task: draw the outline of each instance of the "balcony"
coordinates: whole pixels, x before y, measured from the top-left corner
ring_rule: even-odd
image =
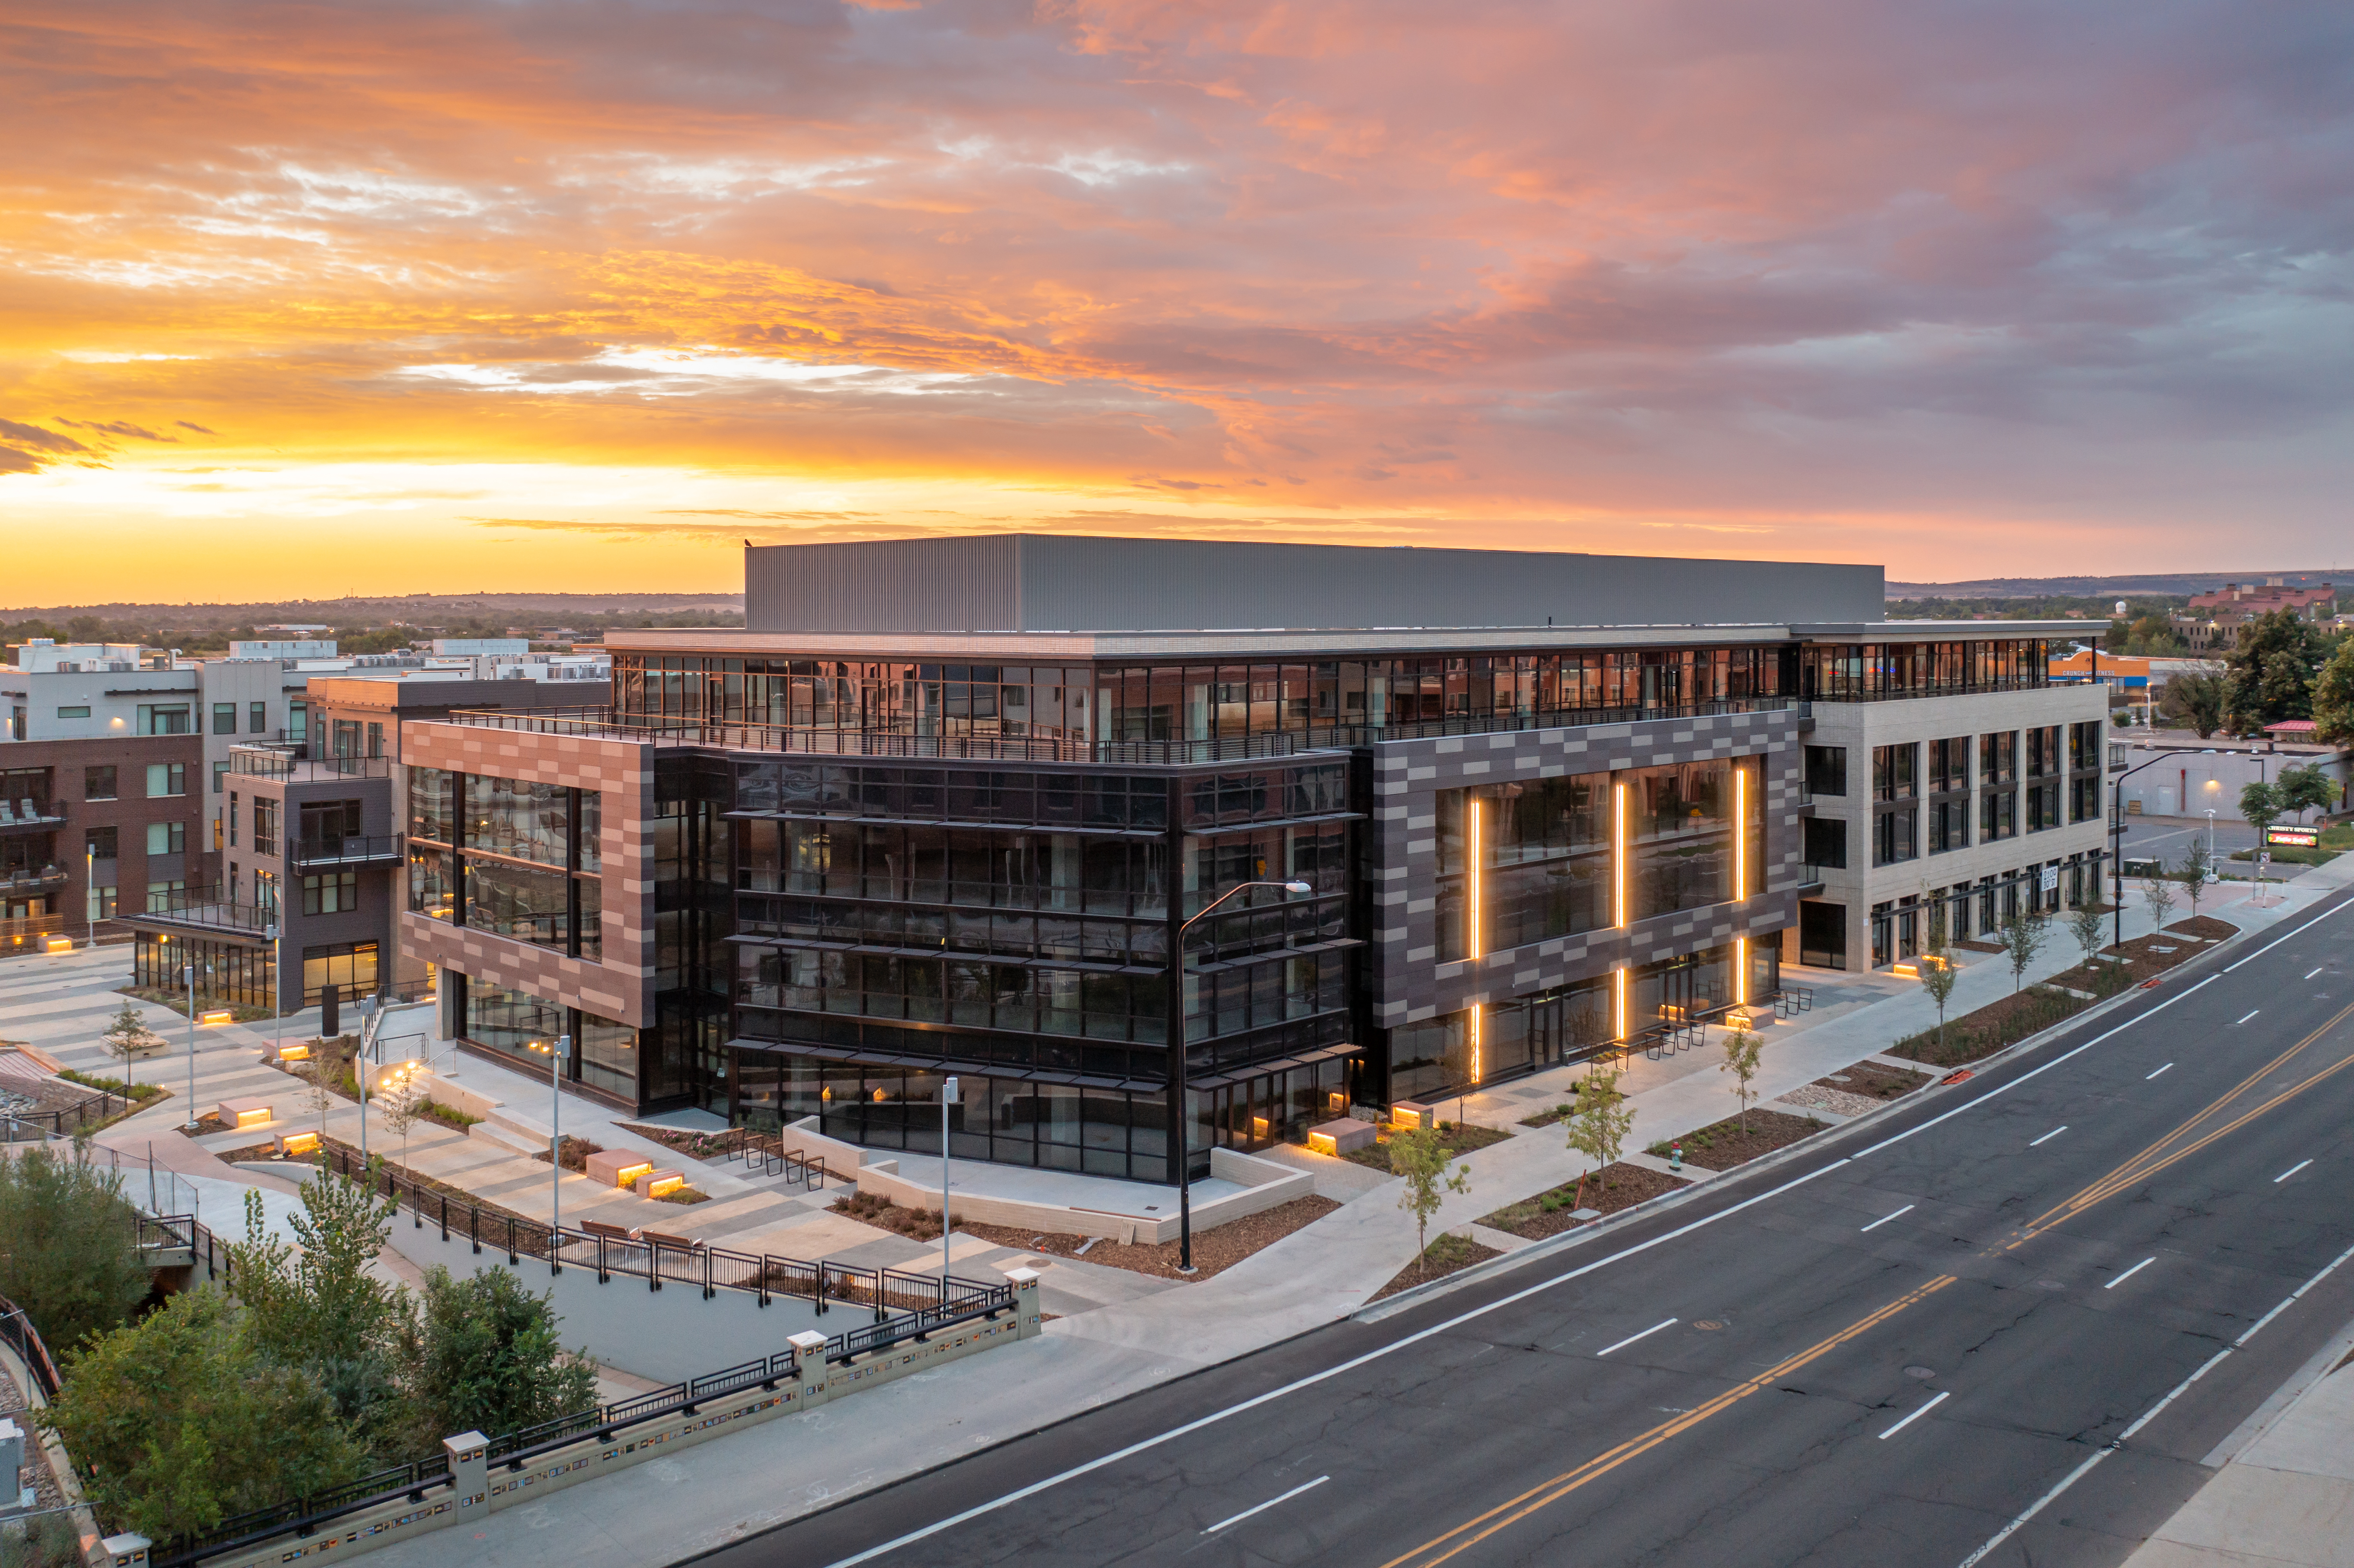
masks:
[[[117,918],[133,926],[212,934],[265,938],[278,927],[278,911],[274,906],[242,904],[222,898],[218,887],[170,893],[150,893],[151,906],[143,909],[119,909]]]
[[[49,831],[63,825],[68,820],[68,802],[63,800],[45,800],[27,798],[13,800],[0,800],[0,832]]]
[[[341,867],[398,863],[405,857],[405,842],[402,834],[358,836],[341,836],[290,842],[293,863],[298,868]]]
[[[392,764],[389,758],[348,757],[311,758],[301,754],[301,749],[236,746],[230,750],[230,771],[236,775],[276,779],[288,782],[324,781],[357,778],[389,778]]]
[[[69,882],[69,874],[62,864],[50,863],[39,867],[17,866],[0,871],[0,895],[19,897],[45,896],[64,891]]]

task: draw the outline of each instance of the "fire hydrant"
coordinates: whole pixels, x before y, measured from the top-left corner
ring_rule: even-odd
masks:
[[[1670,1160],[1670,1171],[1681,1174],[1683,1162],[1683,1157],[1680,1140],[1671,1143]]]

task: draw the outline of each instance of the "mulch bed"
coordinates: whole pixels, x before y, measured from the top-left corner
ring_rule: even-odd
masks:
[[[175,1124],[175,1129],[185,1136],[198,1137],[231,1130],[216,1111],[204,1113],[193,1128],[185,1123]]]
[[[2214,917],[2199,916],[2174,923],[2163,931],[2104,950],[2126,963],[2104,962],[2095,968],[2083,964],[1969,1013],[1947,1021],[1940,1045],[1939,1031],[1932,1029],[1893,1044],[1888,1054],[1917,1060],[1933,1066],[1948,1067],[1979,1060],[2065,1020],[2100,1000],[2158,977],[2207,951],[2211,943],[2237,934],[2237,928]],[[2061,988],[2094,993],[2091,999],[2072,994]],[[2208,941],[2185,941],[2183,938],[2205,938]]]
[[[2173,923],[2165,928],[2169,933],[2202,938],[2218,941],[2238,935],[2238,927],[2216,917],[2200,916]]]
[[[1579,1206],[1577,1182],[1572,1181],[1485,1215],[1479,1224],[1533,1240],[1540,1240],[1592,1222],[1572,1218]],[[1585,1184],[1584,1205],[1605,1216],[1691,1184],[1682,1179],[1621,1162],[1615,1163],[1589,1177]]]
[[[1464,1238],[1445,1234],[1432,1242],[1425,1253],[1369,1298],[1377,1301],[1402,1291],[1445,1277],[1501,1255],[1499,1251]]]
[[[831,1212],[919,1241],[938,1240],[941,1233],[939,1212],[902,1206],[885,1195],[857,1192],[838,1199],[830,1207]]]
[[[1814,1082],[1819,1086],[1881,1100],[1893,1099],[1930,1083],[1932,1075],[1888,1067],[1868,1062],[1860,1062]]]
[[[1726,1171],[1827,1129],[1828,1124],[1812,1118],[1754,1108],[1747,1112],[1745,1130],[1738,1116],[1673,1139],[1653,1145],[1649,1152],[1666,1159],[1671,1142],[1681,1142],[1686,1161],[1710,1171]]]
[[[957,1221],[956,1230],[1004,1245],[1062,1257],[1077,1257],[1085,1246],[1084,1261],[1179,1281],[1206,1279],[1340,1208],[1339,1202],[1319,1196],[1307,1196],[1193,1234],[1193,1253],[1196,1273],[1190,1277],[1178,1273],[1179,1243],[1126,1245],[1111,1240],[1061,1234],[1041,1234],[1021,1229]],[[938,1215],[931,1216],[937,1236]]]
[[[731,1128],[716,1133],[685,1129],[622,1123],[622,1129],[658,1143],[673,1152],[687,1158],[709,1161],[722,1159],[741,1145],[746,1136],[744,1128]]]
[[[585,1174],[587,1157],[604,1151],[601,1145],[568,1135],[561,1135],[560,1145],[564,1169]],[[549,1152],[543,1149],[533,1153],[528,1157],[542,1163],[550,1160]]]
[[[1957,949],[1984,954],[1999,954],[2006,950],[2000,944],[1973,939],[1953,941],[1949,945]]]
[[[1513,1135],[1507,1131],[1469,1124],[1441,1122],[1438,1128],[1446,1147],[1446,1158],[1451,1159],[1509,1140]],[[1346,1153],[1341,1157],[1387,1175],[1393,1173],[1386,1146],[1392,1137],[1385,1124],[1377,1129],[1375,1144]]]

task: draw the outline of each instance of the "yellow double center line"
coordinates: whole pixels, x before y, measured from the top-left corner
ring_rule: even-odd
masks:
[[[1937,1277],[1754,1377],[1566,1472],[1562,1473],[1386,1563],[1382,1568],[1432,1568],[1739,1403],[1956,1281],[1956,1276]],[[2009,1240],[1979,1254],[1987,1257],[2013,1249],[2102,1202],[2200,1152],[2221,1138],[2354,1065],[2352,1054],[2264,1097],[2250,1107],[2201,1133],[2200,1128],[2294,1060],[2354,1013],[2351,1004],[2173,1129],[2024,1226]]]

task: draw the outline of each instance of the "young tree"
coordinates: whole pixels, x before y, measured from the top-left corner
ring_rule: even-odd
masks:
[[[2175,884],[2171,878],[2161,875],[2146,879],[2142,885],[2143,899],[2153,921],[2154,930],[2162,932],[2170,921],[2172,909],[2175,906]]]
[[[1451,1178],[1445,1175],[1449,1152],[1437,1129],[1419,1129],[1393,1136],[1389,1145],[1393,1173],[1405,1178],[1406,1187],[1397,1206],[1413,1213],[1417,1224],[1417,1262],[1426,1255],[1426,1224],[1442,1205],[1445,1192],[1469,1193],[1469,1165],[1461,1166]]]
[[[125,1084],[135,1083],[135,1059],[138,1053],[162,1050],[167,1044],[164,1037],[147,1026],[143,1015],[126,999],[101,1037],[110,1054],[121,1058],[125,1064]]]
[[[401,1138],[402,1169],[408,1170],[408,1139],[411,1128],[421,1116],[428,1097],[426,1088],[412,1075],[404,1074],[398,1078],[386,1080],[370,1095],[370,1104],[391,1130]]]
[[[148,1268],[136,1249],[136,1213],[122,1195],[120,1176],[91,1164],[85,1147],[78,1144],[68,1157],[38,1144],[26,1146],[12,1158],[0,1158],[0,1291],[23,1309],[56,1355],[62,1357],[91,1335],[104,1333],[128,1320],[150,1289]]]
[[[1946,941],[1941,906],[1940,915],[1932,920],[1928,943],[1921,956],[1918,967],[1920,983],[1938,1009],[1938,1045],[1942,1054],[1944,1029],[1947,1006],[1957,982],[1957,968],[1952,963]]]
[[[1585,1183],[1590,1176],[1617,1161],[1634,1118],[1634,1109],[1618,1086],[1623,1071],[1593,1065],[1579,1086],[1576,1107],[1566,1119],[1567,1149],[1586,1158],[1587,1164],[1581,1171],[1574,1206],[1583,1208]]]
[[[2098,956],[2109,934],[2109,927],[2101,906],[2094,900],[2087,899],[2079,904],[2067,921],[2069,932],[2084,954],[2084,961],[2088,971],[2096,969]]]
[[[68,1358],[59,1397],[37,1419],[62,1436],[84,1474],[84,1484],[101,1516],[157,1542],[211,1528],[228,1517],[349,1481],[363,1472],[362,1455],[338,1422],[333,1403],[313,1377],[271,1361],[246,1330],[245,1316],[227,1295],[208,1287],[182,1291],[143,1319],[101,1337]]]
[[[429,1270],[417,1313],[410,1321],[404,1347],[413,1413],[411,1447],[420,1453],[433,1451],[441,1437],[471,1430],[492,1434],[514,1431],[593,1407],[596,1402],[596,1363],[583,1352],[563,1353],[548,1294],[533,1294],[511,1271],[496,1267],[456,1280],[439,1265]]]
[[[2337,786],[2317,767],[2304,766],[2285,768],[2274,784],[2275,792],[2281,810],[2296,815],[2300,822],[2307,810],[2326,810],[2337,800]]]
[[[2216,878],[2216,869],[2214,860],[2203,838],[2194,835],[2183,856],[2177,875],[2184,889],[2193,918],[2197,917],[2199,905],[2209,885]]]
[[[318,1120],[320,1134],[323,1141],[326,1134],[328,1115],[337,1097],[337,1080],[340,1075],[341,1060],[336,1043],[313,1039],[309,1055],[296,1065],[295,1075],[302,1086],[302,1095]]]
[[[2014,992],[2020,989],[2025,969],[2032,965],[2041,950],[2047,935],[2045,916],[2041,911],[2023,903],[2006,913],[1999,928],[1999,939],[2007,956],[2014,976]]]
[[[1758,1071],[1764,1039],[1745,1027],[1737,1027],[1724,1039],[1725,1056],[1718,1070],[1731,1072],[1735,1079],[1734,1089],[1739,1107],[1739,1119],[1742,1129],[1746,1130],[1746,1106],[1755,1095],[1751,1086]],[[1925,976],[1930,968],[1936,967],[1925,963],[1923,969]]]

